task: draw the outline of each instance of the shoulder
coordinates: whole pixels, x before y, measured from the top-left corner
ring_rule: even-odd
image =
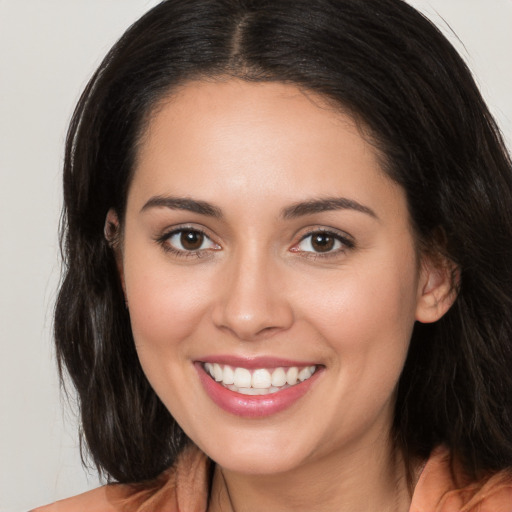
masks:
[[[449,450],[444,447],[440,447],[434,451],[424,467],[415,489],[410,512],[512,512],[512,471],[502,471],[480,481],[466,481],[453,462]]]
[[[85,511],[90,512],[119,512],[123,510],[123,503],[131,494],[129,486],[121,485],[107,485],[70,498],[58,501],[52,504],[34,509],[30,512],[81,512]]]
[[[58,502],[32,510],[31,512],[151,512],[163,510],[170,511],[204,511],[207,507],[209,471],[209,462],[206,456],[194,445],[189,445],[182,450],[174,465],[164,472],[154,480],[136,484],[110,484]]]

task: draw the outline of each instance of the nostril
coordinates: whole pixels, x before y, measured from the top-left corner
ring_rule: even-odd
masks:
[[[225,325],[221,325],[217,327],[235,337],[240,341],[254,341],[266,339],[274,335],[283,330],[283,328],[274,326],[264,327],[260,329],[256,329],[244,328],[240,326],[236,327]]]

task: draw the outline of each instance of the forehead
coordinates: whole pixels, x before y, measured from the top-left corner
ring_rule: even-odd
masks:
[[[295,86],[281,83],[250,83],[235,79],[223,81],[197,81],[186,84],[162,101],[154,111],[142,136],[132,188],[130,195],[147,196],[154,194],[169,194],[187,196],[199,192],[203,199],[214,203],[225,198],[254,198],[258,193],[268,199],[278,195],[285,201],[305,200],[311,197],[332,196],[334,192],[362,202],[372,195],[397,186],[381,170],[380,156],[361,131],[352,117],[334,108],[320,96],[304,91]]]

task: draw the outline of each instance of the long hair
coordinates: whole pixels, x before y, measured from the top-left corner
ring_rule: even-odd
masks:
[[[61,376],[67,371],[78,393],[83,438],[97,467],[119,483],[151,479],[171,464],[186,441],[186,436],[152,390],[138,361],[113,252],[104,238],[106,212],[114,207],[122,223],[139,141],[158,102],[188,80],[231,76],[250,81],[276,81],[293,84],[321,95],[360,122],[383,157],[383,170],[405,190],[414,233],[421,250],[442,255],[457,265],[457,298],[451,310],[436,324],[416,324],[405,366],[399,382],[393,430],[395,440],[408,458],[428,456],[433,447],[443,442],[473,475],[512,466],[512,165],[498,130],[464,62],[436,27],[402,0],[166,0],[150,11],[130,28],[108,54],[88,84],[76,108],[67,137],[64,170],[64,208],[61,232],[64,274],[55,312],[55,336]]]

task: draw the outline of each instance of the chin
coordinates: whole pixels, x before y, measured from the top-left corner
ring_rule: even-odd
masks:
[[[301,466],[303,459],[297,455],[280,452],[265,453],[248,451],[244,453],[228,454],[219,455],[214,461],[225,470],[240,474],[255,475],[270,475],[289,472]]]
[[[287,432],[271,432],[263,428],[248,435],[241,434],[241,430],[235,433],[215,434],[205,437],[206,443],[197,443],[200,448],[216,463],[224,469],[241,474],[268,475],[289,472],[304,464],[311,456],[312,448],[307,441]]]

